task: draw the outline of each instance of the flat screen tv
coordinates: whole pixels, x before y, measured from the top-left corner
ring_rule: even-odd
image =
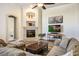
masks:
[[[61,25],[49,25],[48,28],[48,32],[55,33],[61,32]]]

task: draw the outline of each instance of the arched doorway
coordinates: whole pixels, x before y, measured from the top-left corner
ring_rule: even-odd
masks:
[[[14,41],[16,38],[16,17],[12,15],[9,15],[7,21],[7,40],[10,41]]]

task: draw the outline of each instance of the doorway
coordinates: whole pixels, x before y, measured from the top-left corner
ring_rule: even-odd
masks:
[[[16,17],[12,15],[9,15],[7,21],[7,39],[8,41],[12,41],[16,39]]]

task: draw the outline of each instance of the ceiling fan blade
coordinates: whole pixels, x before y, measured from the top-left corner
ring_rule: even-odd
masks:
[[[36,8],[37,6],[36,4],[32,9]]]
[[[42,8],[45,9],[47,8],[43,5]]]
[[[43,3],[46,5],[51,5],[56,3]]]

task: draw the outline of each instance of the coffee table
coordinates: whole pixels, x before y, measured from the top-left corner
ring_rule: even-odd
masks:
[[[39,53],[44,49],[48,49],[48,44],[46,43],[40,42],[39,42],[29,45],[26,47],[26,51],[28,51],[34,54],[38,54]]]

